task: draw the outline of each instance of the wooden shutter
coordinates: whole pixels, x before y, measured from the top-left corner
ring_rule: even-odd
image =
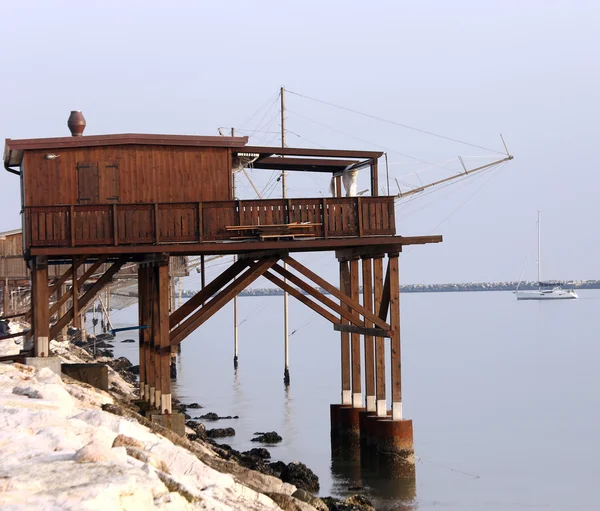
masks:
[[[99,203],[99,181],[98,164],[95,162],[78,162],[77,166],[78,176],[78,199],[79,203]]]
[[[116,162],[104,162],[100,178],[100,185],[102,201],[118,202],[120,201],[119,192],[119,164]]]

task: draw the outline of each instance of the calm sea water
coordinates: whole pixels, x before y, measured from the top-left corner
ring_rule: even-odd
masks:
[[[256,446],[251,441],[254,431],[278,431],[284,442],[270,449],[273,459],[303,462],[319,475],[322,495],[347,495],[350,487],[365,486],[365,493],[375,500],[378,509],[517,510],[529,509],[578,510],[600,509],[597,491],[600,481],[600,291],[581,291],[579,301],[517,302],[512,292],[406,294],[401,297],[404,414],[413,420],[417,466],[416,489],[395,482],[363,477],[356,464],[332,465],[329,434],[329,404],[340,402],[339,333],[303,305],[290,299],[290,345],[291,385],[287,391],[283,384],[282,297],[248,297],[239,299],[240,337],[239,370],[233,370],[232,307],[222,310],[183,343],[174,393],[184,402],[198,402],[205,407],[197,413],[215,412],[220,415],[239,415],[241,419],[219,421],[211,427],[234,426],[237,435],[224,441],[240,451]],[[115,327],[138,324],[135,306],[114,313]],[[124,355],[137,364],[137,344],[116,343],[115,355]]]

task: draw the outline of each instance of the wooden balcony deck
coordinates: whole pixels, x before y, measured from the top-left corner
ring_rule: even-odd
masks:
[[[217,244],[221,246],[230,243],[238,245],[250,236],[248,226],[280,226],[284,228],[286,224],[303,224],[302,228],[294,231],[302,233],[302,238],[292,242],[299,244],[317,240],[329,240],[349,238],[386,237],[395,235],[394,197],[315,198],[206,202],[77,205],[65,205],[30,207],[25,208],[26,245],[32,254],[102,253],[101,247],[111,252],[156,252],[158,247],[181,245]],[[273,244],[278,236],[269,236],[269,241],[257,235],[255,240],[249,239],[255,250],[262,248],[261,243]]]

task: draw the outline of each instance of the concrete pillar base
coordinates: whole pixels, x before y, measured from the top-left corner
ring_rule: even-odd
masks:
[[[412,420],[393,420],[379,419],[372,423],[377,451],[379,470],[387,476],[393,478],[413,478],[415,475],[415,464]]]
[[[155,414],[150,416],[151,421],[155,422],[164,427],[172,431],[180,436],[185,436],[185,418],[183,414],[179,413],[172,414]]]
[[[33,366],[37,369],[48,368],[60,376],[61,374],[61,362],[59,357],[25,357],[25,365]]]
[[[109,387],[108,372],[108,367],[104,364],[96,363],[84,364],[62,364],[62,373],[63,373],[70,377],[93,386],[101,390],[108,391]]]

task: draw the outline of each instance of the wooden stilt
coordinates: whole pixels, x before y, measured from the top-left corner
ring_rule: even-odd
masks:
[[[138,317],[139,325],[147,325],[146,321],[147,319],[146,286],[146,267],[139,264],[138,269]],[[145,387],[146,382],[145,365],[146,335],[147,329],[140,329],[139,332],[138,344],[139,352],[139,391],[140,399],[146,400]]]
[[[352,404],[351,370],[350,367],[350,336],[348,332],[341,331],[341,366],[342,400],[342,404],[348,405]],[[349,294],[350,284],[349,266],[347,261],[340,261],[340,291],[344,294]],[[342,325],[351,323],[341,315],[340,320]],[[339,305],[344,306],[341,300]]]
[[[361,408],[363,405],[362,399],[361,364],[360,333],[351,333],[351,360],[352,370],[351,374],[352,380],[352,406],[355,408]],[[359,262],[357,258],[350,261],[350,295],[353,301],[358,301],[359,295]]]
[[[155,406],[156,388],[156,381],[155,344],[157,329],[158,307],[158,300],[156,297],[156,275],[152,265],[148,270],[149,306],[149,336],[147,354],[147,359],[146,372],[148,379],[148,400],[151,407]]]
[[[366,408],[368,412],[376,412],[375,378],[374,355],[374,339],[372,335],[364,335],[365,378]],[[363,287],[363,306],[370,310],[373,310],[373,270],[371,258],[362,258]],[[372,327],[374,324],[365,318],[365,327]]]
[[[69,294],[68,293],[66,284],[62,283],[60,287],[59,294],[59,299],[64,298],[62,297],[67,297],[67,300],[60,306],[58,314],[58,319],[66,314],[68,309],[67,302]],[[68,326],[64,326],[60,332],[60,336],[62,340],[66,340],[68,338],[67,327]]]
[[[385,357],[385,346],[383,337],[375,337],[375,361],[376,391],[376,410],[377,416],[383,417],[387,415],[386,392]],[[379,311],[383,289],[383,257],[376,257],[373,259],[374,281],[374,304],[373,311]]]
[[[36,357],[49,357],[49,339],[50,335],[49,322],[49,305],[48,282],[48,273],[47,258],[40,256],[32,258],[32,267],[31,271],[32,283],[32,296],[33,322],[32,326],[34,333],[34,353]]]
[[[3,290],[3,315],[6,316],[10,314],[10,287],[8,278],[6,278],[4,283]]]
[[[389,264],[390,286],[389,292],[390,298],[390,324],[392,328],[391,347],[391,370],[392,392],[392,420],[402,420],[401,368],[401,350],[400,327],[399,277],[399,271],[398,266],[399,256],[396,252],[395,254],[389,254]]]
[[[78,274],[79,264],[80,262],[75,256],[72,261],[72,287],[71,291],[72,299],[72,313],[73,311],[72,321],[73,327],[77,329],[81,329],[81,326],[79,310],[79,297]]]
[[[171,354],[170,341],[169,318],[169,267],[167,262],[157,265],[157,288],[158,314],[157,322],[158,330],[155,342],[158,346],[157,354],[160,378],[157,381],[156,405],[162,414],[172,414],[172,409],[170,367],[170,358]]]

